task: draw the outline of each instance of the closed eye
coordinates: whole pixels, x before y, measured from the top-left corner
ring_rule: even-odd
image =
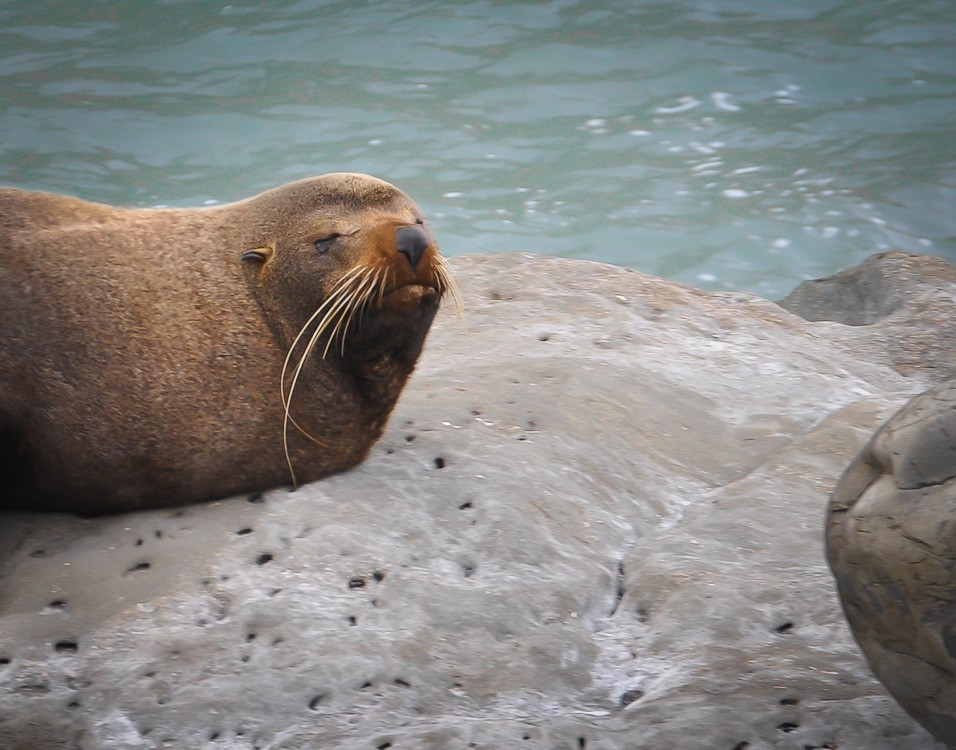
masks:
[[[341,236],[339,233],[334,233],[315,240],[313,245],[319,254],[326,254],[335,240]]]

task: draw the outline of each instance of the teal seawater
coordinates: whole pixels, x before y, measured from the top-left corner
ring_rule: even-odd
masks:
[[[199,205],[237,199],[287,181],[328,171],[366,171],[392,181],[410,193],[428,212],[446,255],[526,251],[617,263],[710,289],[741,289],[777,298],[803,279],[826,275],[890,247],[956,259],[956,5],[949,0],[860,0],[623,2],[466,0],[457,3],[280,1],[261,3],[12,0],[0,3],[0,183],[128,205]]]

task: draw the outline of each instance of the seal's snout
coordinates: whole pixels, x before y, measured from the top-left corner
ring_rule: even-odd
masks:
[[[396,248],[399,253],[405,255],[413,270],[416,269],[419,262],[422,256],[429,245],[429,241],[424,231],[416,226],[403,226],[396,229],[395,237]]]

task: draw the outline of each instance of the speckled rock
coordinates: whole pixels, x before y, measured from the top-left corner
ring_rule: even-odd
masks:
[[[441,315],[385,435],[362,467],[307,487],[174,510],[85,520],[62,516],[6,515],[0,525],[0,747],[105,750],[122,748],[343,749],[740,750],[835,748],[842,750],[926,750],[940,746],[902,710],[873,676],[847,627],[820,541],[828,497],[838,478],[879,424],[934,381],[938,367],[900,366],[895,337],[922,334],[928,317],[956,317],[952,299],[905,311],[863,327],[804,320],[763,299],[743,294],[710,294],[620,268],[531,256],[457,259],[454,264],[468,308],[464,319]]]
[[[912,399],[876,433],[842,478],[831,498],[827,528],[827,553],[851,627],[874,672],[905,709],[942,740],[956,747],[956,381],[947,381]]]

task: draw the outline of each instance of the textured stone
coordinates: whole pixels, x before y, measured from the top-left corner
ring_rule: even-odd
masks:
[[[827,530],[827,551],[848,620],[874,672],[906,710],[941,739],[956,747],[956,482],[956,381],[950,380],[914,397],[875,434],[838,483],[830,503]]]
[[[956,319],[949,315],[956,298],[956,267],[941,258],[898,252],[886,252],[871,256],[860,264],[832,276],[803,282],[780,302],[781,306],[810,321],[833,321],[853,326],[871,326],[872,334],[880,339],[881,347],[891,355],[893,368],[904,374],[935,369],[938,380],[947,377],[956,365],[951,344],[956,340]]]
[[[455,260],[468,310],[462,320],[442,315],[384,436],[362,467],[307,487],[175,510],[87,520],[61,516],[6,515],[0,530],[0,748],[363,748],[712,749],[928,750],[938,744],[892,700],[872,675],[845,623],[821,543],[827,498],[840,474],[882,421],[938,377],[938,367],[900,366],[895,338],[926,331],[926,318],[955,317],[951,298],[860,327],[803,320],[770,302],[744,294],[709,294],[624,269],[528,255]]]

